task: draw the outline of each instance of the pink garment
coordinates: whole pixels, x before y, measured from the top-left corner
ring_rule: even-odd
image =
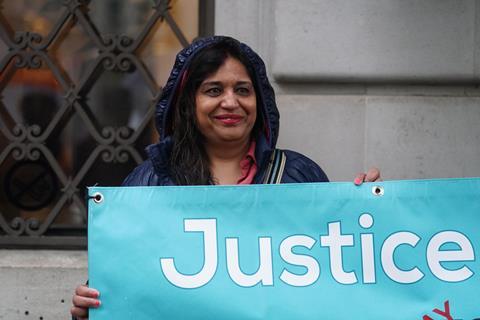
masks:
[[[256,173],[257,173],[257,165],[255,157],[255,152],[256,142],[252,141],[249,148],[247,153],[244,158],[240,161],[240,165],[242,173],[242,175],[238,181],[237,180],[237,184],[252,184],[254,178]]]

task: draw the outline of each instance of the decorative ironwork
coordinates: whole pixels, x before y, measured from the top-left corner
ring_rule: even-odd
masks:
[[[61,103],[48,123],[43,126],[36,124],[17,123],[0,97],[0,142],[3,134],[6,145],[0,152],[0,168],[8,162],[9,172],[4,178],[2,185],[4,192],[11,203],[21,208],[44,206],[55,198],[50,210],[43,219],[15,217],[8,221],[6,213],[0,210],[0,247],[25,246],[60,247],[86,247],[86,208],[81,194],[84,187],[81,183],[96,161],[100,159],[107,163],[125,163],[131,159],[138,164],[144,160],[134,145],[151,122],[154,112],[154,108],[162,89],[156,82],[150,71],[141,59],[139,52],[158,23],[168,25],[182,46],[188,45],[188,41],[171,15],[171,4],[169,0],[155,0],[152,6],[153,13],[135,38],[122,34],[109,34],[101,35],[90,17],[89,8],[90,0],[63,0],[63,11],[49,33],[45,36],[32,32],[14,32],[7,19],[0,10],[0,39],[8,48],[8,52],[0,61],[0,95],[16,72],[23,69],[30,70],[49,69],[63,96]],[[87,97],[102,73],[109,71],[119,73],[131,73],[135,71],[141,76],[153,98],[150,102],[147,111],[135,131],[126,125],[118,127],[100,125],[90,107]],[[91,137],[95,142],[95,146],[80,168],[72,174],[65,173],[56,156],[48,146],[49,142],[65,128],[74,115],[79,118]],[[72,80],[64,69],[57,61],[51,49],[67,35],[74,26],[80,27],[96,47],[97,55],[76,83]],[[84,221],[80,227],[53,231],[53,223],[65,206],[72,202],[81,212]],[[26,194],[30,195],[27,203],[18,203]],[[52,189],[57,193],[57,197],[52,196]]]

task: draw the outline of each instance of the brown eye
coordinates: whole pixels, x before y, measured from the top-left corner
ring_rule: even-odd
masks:
[[[246,96],[250,94],[250,88],[246,87],[238,87],[237,90],[236,90],[238,94]]]
[[[205,90],[205,93],[210,96],[215,97],[220,95],[222,91],[220,88],[216,87],[211,87],[213,88],[207,88],[209,89]]]

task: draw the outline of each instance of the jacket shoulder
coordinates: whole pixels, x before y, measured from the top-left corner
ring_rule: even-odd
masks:
[[[155,186],[159,184],[159,181],[158,177],[155,173],[153,165],[151,160],[146,160],[141,164],[134,169],[125,179],[122,184],[122,186]]]
[[[317,163],[306,156],[297,152],[289,150],[283,150],[286,156],[286,160],[285,169],[282,179],[282,183],[292,183],[315,182],[327,182],[329,181],[327,176]]]

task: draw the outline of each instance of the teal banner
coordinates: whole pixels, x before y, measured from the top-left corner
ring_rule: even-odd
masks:
[[[231,186],[150,187],[94,187],[89,189],[88,255],[90,285],[100,291],[101,307],[90,312],[90,319],[367,319],[429,319],[480,319],[480,265],[478,260],[480,241],[480,178],[365,183],[358,187],[351,183],[331,183]]]

